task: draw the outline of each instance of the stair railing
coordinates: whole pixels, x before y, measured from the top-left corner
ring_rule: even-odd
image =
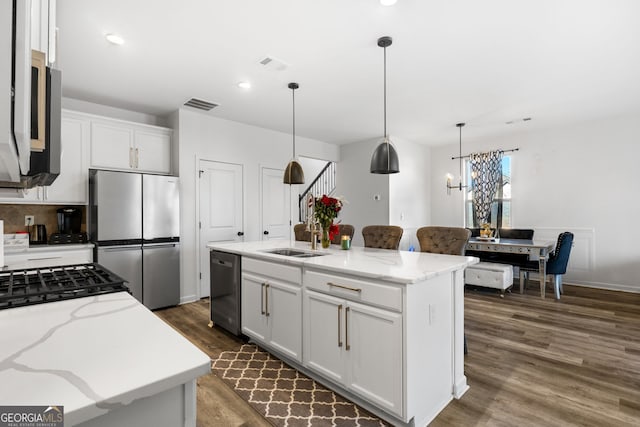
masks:
[[[332,195],[335,190],[336,184],[336,162],[328,162],[313,181],[311,183],[304,192],[299,195],[299,221],[302,222],[306,220],[308,207],[305,201],[308,194],[312,194],[314,197],[318,197],[324,194],[328,195]]]

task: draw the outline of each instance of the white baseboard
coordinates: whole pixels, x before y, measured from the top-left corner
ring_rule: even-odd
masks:
[[[640,293],[640,287],[636,286],[627,285],[596,282],[572,283],[574,282],[563,282],[563,284],[572,285],[583,287],[592,288],[603,289],[607,290],[618,291],[634,293]]]
[[[196,295],[189,295],[187,296],[182,296],[180,299],[180,305],[197,301],[198,299]]]
[[[582,287],[615,291],[627,292],[634,293],[640,293],[640,287],[638,286],[627,285],[611,283],[595,282],[579,282],[567,281],[563,280],[563,285],[577,286]],[[533,281],[539,283],[539,279],[536,277],[530,277],[529,282]],[[538,274],[534,272],[529,272],[532,273]],[[547,283],[552,283],[548,281]]]

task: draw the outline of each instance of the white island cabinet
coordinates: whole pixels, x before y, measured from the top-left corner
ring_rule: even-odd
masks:
[[[336,248],[314,251],[320,256],[308,257],[294,257],[268,253],[271,249],[294,248],[311,252],[308,243],[283,240],[270,240],[261,242],[209,243],[210,249],[242,255],[242,329],[244,333],[293,366],[395,425],[406,426],[426,426],[454,398],[460,398],[468,388],[464,374],[463,287],[464,267],[478,262],[477,258],[352,247],[348,252]]]
[[[89,427],[153,426],[162,427],[196,427],[196,378],[210,372],[210,358],[126,292],[114,293],[0,310],[0,404],[5,405],[60,405],[64,407],[64,425]]]
[[[301,268],[294,266],[271,265],[272,263],[247,258],[242,262],[241,318],[242,330],[244,334],[265,345],[276,350],[294,360],[301,362],[302,344],[302,338],[301,331],[302,327],[301,290],[300,282],[301,276]]]
[[[390,286],[374,282],[357,280],[310,270],[305,272],[303,281],[305,285],[304,306],[304,365],[354,393],[397,415],[402,417],[402,368],[403,342],[402,289],[397,286]]]

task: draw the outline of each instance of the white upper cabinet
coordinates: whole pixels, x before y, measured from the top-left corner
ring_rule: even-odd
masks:
[[[135,133],[135,152],[137,163],[136,168],[143,171],[152,171],[164,173],[170,173],[171,169],[171,132],[164,130],[137,130]]]
[[[91,167],[165,174],[171,174],[171,141],[172,131],[169,129],[101,118],[91,121]]]
[[[63,110],[61,128],[61,153],[60,174],[49,187],[36,187],[28,190],[4,189],[0,192],[0,203],[65,204],[88,204],[88,168],[119,170],[163,174],[171,174],[171,129],[134,123],[78,112]]]
[[[3,197],[0,202],[9,203],[54,204],[86,204],[88,200],[88,160],[90,129],[90,120],[81,114],[63,110],[61,125],[61,148],[60,173],[51,185],[46,187],[37,187],[26,190],[12,190],[8,189],[3,193]]]
[[[86,204],[88,200],[88,142],[90,129],[88,120],[65,112],[62,117],[61,134],[61,170],[59,175],[49,187],[44,187],[45,202],[49,203],[72,204]]]
[[[91,126],[91,167],[96,168],[103,168],[130,169],[134,168],[133,157],[133,138],[134,132],[132,128],[128,128],[121,125],[108,122],[98,121],[92,121]]]

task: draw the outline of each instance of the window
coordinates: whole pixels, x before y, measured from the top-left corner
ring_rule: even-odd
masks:
[[[512,223],[511,212],[511,156],[504,155],[502,159],[502,174],[500,183],[492,204],[489,220],[493,228],[511,227]],[[471,184],[471,175],[470,162],[465,159],[465,177],[467,186],[467,190],[465,202],[465,227],[474,228],[480,227],[480,224],[474,224],[474,210],[472,201],[473,199],[473,190]]]

